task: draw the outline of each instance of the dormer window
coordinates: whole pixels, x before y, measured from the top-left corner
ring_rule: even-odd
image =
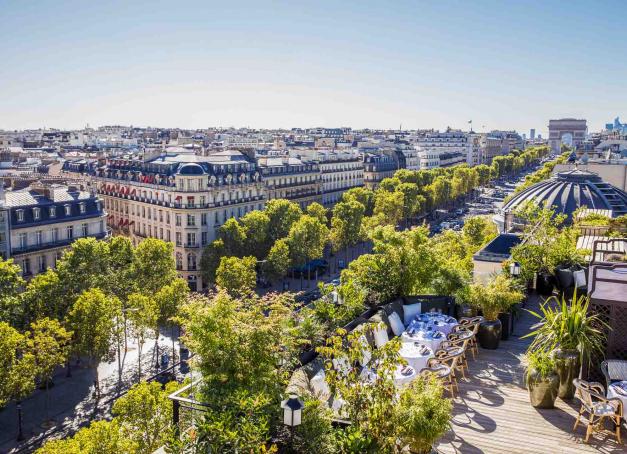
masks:
[[[65,213],[66,216],[70,216],[71,214],[71,206],[69,204],[65,204],[67,205],[64,205]]]
[[[17,223],[18,222],[23,222],[24,220],[24,210],[20,209],[21,210],[16,210]]]
[[[37,208],[33,208],[33,216],[34,220],[39,220],[41,217],[41,209],[36,207]]]
[[[56,217],[56,207],[53,206],[49,208],[49,216],[52,218]]]
[[[82,203],[79,203],[79,209],[81,214],[84,214],[86,211],[86,206],[84,202],[80,202]]]

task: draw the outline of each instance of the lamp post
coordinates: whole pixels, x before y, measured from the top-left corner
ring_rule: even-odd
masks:
[[[521,267],[519,263],[517,262],[511,262],[509,266],[510,275],[514,277],[518,277],[521,273]]]
[[[22,417],[22,408],[21,401],[18,401],[16,406],[18,417],[18,428],[17,441],[21,441],[24,440],[23,430]]]
[[[303,401],[295,394],[290,394],[288,398],[280,403],[284,413],[283,423],[290,428],[290,445],[293,445],[293,440],[295,427],[301,424],[302,412],[304,405]]]

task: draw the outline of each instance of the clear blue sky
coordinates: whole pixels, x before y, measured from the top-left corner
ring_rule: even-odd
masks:
[[[367,1],[337,1],[281,2],[249,1],[141,2],[0,0],[0,129],[44,127],[77,128],[85,125],[122,124],[200,128],[211,126],[286,127],[339,126],[392,128],[467,127],[467,120],[473,118],[475,129],[514,128],[526,133],[531,126],[544,133],[549,118],[568,116],[587,118],[592,131],[619,115],[627,116],[626,2],[622,1]]]

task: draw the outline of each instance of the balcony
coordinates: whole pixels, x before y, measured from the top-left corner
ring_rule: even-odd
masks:
[[[76,240],[82,238],[89,238],[104,239],[110,236],[111,230],[107,229],[106,231],[95,235],[79,236],[68,239],[46,242],[36,244],[14,247],[12,249],[12,254],[19,254],[40,251],[42,250],[68,246]]]

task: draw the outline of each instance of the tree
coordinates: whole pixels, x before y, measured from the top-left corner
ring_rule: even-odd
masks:
[[[377,191],[375,197],[374,215],[381,215],[385,223],[391,225],[397,225],[403,217],[404,211],[404,196],[403,192],[397,192]]]
[[[308,215],[304,215],[298,221],[293,224],[286,241],[288,245],[290,253],[291,261],[295,266],[303,266],[313,259],[321,258],[328,238],[328,228],[317,219]]]
[[[269,232],[270,242],[272,244],[277,240],[286,237],[290,230],[293,223],[297,221],[302,215],[302,211],[298,205],[285,199],[274,199],[267,202],[265,209],[265,213],[269,216],[269,224],[268,228]]]
[[[464,226],[462,230],[465,241],[472,247],[475,252],[479,250],[482,246],[486,244],[498,235],[498,232],[496,226],[489,218],[481,216],[473,216],[473,217],[466,219]]]
[[[356,188],[352,188],[345,192],[342,197],[342,201],[348,202],[352,200],[356,201],[360,203],[364,206],[364,216],[370,216],[373,214],[375,199],[375,195],[373,191],[367,188],[363,187],[358,187]]]
[[[174,280],[177,276],[173,253],[174,249],[173,243],[167,243],[161,240],[151,238],[147,238],[140,242],[136,249],[131,268],[132,276],[138,291],[147,295],[155,295],[161,288]]]
[[[224,254],[228,256],[233,256],[240,257],[245,253],[246,235],[246,229],[242,226],[239,223],[235,218],[230,218],[218,229],[218,238],[223,241],[224,249]]]
[[[175,337],[174,332],[176,323],[175,318],[180,308],[189,294],[189,287],[184,279],[176,278],[172,283],[161,288],[155,296],[155,300],[158,307],[159,316],[158,323],[163,324],[169,324],[171,328],[172,349],[173,361],[175,354],[175,345],[174,347]],[[158,326],[156,336],[158,338]]]
[[[221,258],[226,255],[223,241],[219,239],[209,244],[203,251],[200,262],[200,269],[203,280],[209,283],[214,283],[215,279],[216,271],[220,263]]]
[[[289,247],[285,239],[280,239],[275,242],[268,254],[266,262],[262,265],[264,274],[270,280],[277,280],[285,277],[291,265]]]
[[[413,217],[422,210],[419,192],[419,188],[415,184],[409,183],[403,183],[397,186],[396,191],[397,191],[403,194],[403,216],[406,221]]]
[[[71,304],[85,291],[90,289],[97,288],[106,289],[108,284],[109,270],[109,246],[107,242],[103,241],[99,241],[94,238],[81,238],[72,243],[68,250],[66,250],[61,260],[57,264],[57,270],[59,279],[63,286],[63,291]]]
[[[248,213],[240,219],[240,223],[243,227],[245,231],[246,239],[244,243],[244,249],[247,254],[252,254],[259,260],[265,258],[271,246],[269,229],[270,219],[268,215],[264,212],[259,210],[255,210]]]
[[[140,293],[134,293],[129,296],[127,304],[128,310],[128,318],[130,322],[132,331],[136,338],[138,345],[138,382],[142,380],[142,358],[143,346],[151,334],[158,335],[154,330],[158,327],[159,313],[159,309],[154,298]]]
[[[131,273],[131,267],[133,263],[135,252],[131,240],[123,236],[113,236],[109,241],[109,257],[110,277],[108,281],[107,291],[116,296],[123,302],[133,290],[134,284]]]
[[[487,185],[490,181],[491,177],[490,167],[489,166],[484,164],[481,164],[475,167],[478,177],[478,185],[483,186]]]
[[[53,375],[55,368],[64,364],[69,354],[69,343],[72,336],[72,333],[65,330],[57,320],[44,318],[30,324],[31,331],[26,334],[28,347],[34,359],[36,375],[39,382],[45,384],[46,394],[46,405],[45,410],[47,421],[49,418],[49,385]]]
[[[56,271],[52,269],[48,269],[45,273],[38,274],[30,280],[22,296],[24,312],[24,320],[25,324],[29,324],[38,319],[43,317],[54,318],[59,320],[63,319],[72,303],[64,292],[63,286]]]
[[[173,436],[172,413],[172,403],[168,397],[179,385],[175,382],[170,383],[164,390],[159,382],[144,382],[134,385],[127,394],[115,401],[112,410],[116,423],[119,424],[123,438],[131,442],[135,448],[137,453],[152,453],[167,442]]]
[[[328,224],[327,209],[317,202],[313,202],[307,206],[306,210],[306,214],[315,218],[318,219],[321,224],[326,225]]]
[[[36,451],[37,454],[108,454],[131,453],[140,453],[137,448],[123,433],[118,422],[114,419],[113,421],[94,421],[87,427],[80,429],[73,437],[62,439],[49,441]]]
[[[338,202],[333,209],[333,213],[330,236],[333,247],[337,251],[353,245],[361,240],[361,235],[362,223],[365,212],[364,205],[354,200],[347,202]]]
[[[4,407],[9,400],[16,400],[19,408],[21,400],[31,393],[32,393],[35,387],[35,376],[36,372],[35,359],[28,347],[26,336],[22,334],[5,322],[0,322],[0,372],[0,408]]]
[[[21,276],[21,268],[13,263],[13,259],[3,260],[0,257],[0,320],[17,326],[22,316],[19,305],[19,300],[18,296],[25,283]]]
[[[216,283],[218,287],[225,290],[234,297],[239,297],[251,294],[254,290],[256,286],[256,271],[255,269],[257,260],[251,256],[241,258],[235,257],[223,257],[216,273]]]
[[[95,288],[86,291],[80,295],[72,307],[68,316],[68,324],[74,333],[74,346],[79,354],[88,356],[90,366],[94,369],[96,395],[99,399],[100,393],[98,370],[98,365],[108,353],[115,337],[116,320],[121,310],[121,302],[115,297],[108,297],[99,289]]]

